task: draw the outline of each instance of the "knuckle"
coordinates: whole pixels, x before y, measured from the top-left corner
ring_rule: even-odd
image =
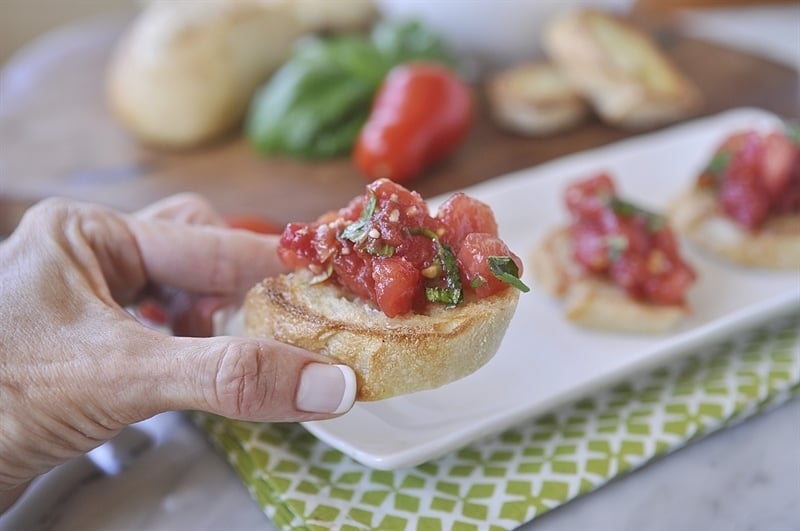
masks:
[[[52,197],[40,201],[30,208],[23,218],[23,222],[36,222],[36,220],[58,220],[66,218],[74,207],[75,203],[67,199],[56,197]]]
[[[218,216],[215,210],[209,202],[202,196],[193,192],[186,192],[173,196],[173,199],[176,211],[176,217],[175,221],[190,224],[212,224],[217,222]]]
[[[253,418],[262,411],[265,404],[271,399],[270,394],[275,386],[270,385],[263,373],[263,355],[257,342],[238,342],[224,346],[217,365],[212,386],[214,395],[213,400],[224,415],[240,418]]]

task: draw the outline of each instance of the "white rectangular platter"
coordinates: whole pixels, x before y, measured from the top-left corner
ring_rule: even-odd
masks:
[[[320,439],[369,467],[385,470],[414,466],[466,445],[479,438],[500,431],[650,367],[655,366],[721,337],[800,306],[800,271],[772,272],[743,269],[722,262],[683,246],[700,277],[689,296],[692,315],[670,334],[647,337],[585,331],[563,320],[559,304],[537,288],[528,275],[524,280],[534,289],[521,296],[519,306],[497,355],[485,366],[468,377],[437,389],[377,402],[357,404],[352,411],[338,419],[305,423],[306,428]],[[776,117],[756,109],[739,109],[575,155],[483,183],[464,191],[492,205],[504,240],[524,260],[547,230],[566,221],[561,194],[566,184],[605,169],[614,176],[621,195],[658,212],[685,187],[690,185],[719,142],[734,129],[746,127],[768,128],[782,125]],[[433,207],[445,198],[430,201]]]

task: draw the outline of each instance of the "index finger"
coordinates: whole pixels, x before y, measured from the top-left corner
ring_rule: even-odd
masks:
[[[149,281],[157,284],[166,285],[196,293],[209,294],[242,294],[265,277],[277,275],[286,269],[277,255],[279,237],[274,235],[260,235],[248,231],[209,226],[184,225],[156,219],[143,219],[128,217],[127,222],[137,244],[142,263]]]

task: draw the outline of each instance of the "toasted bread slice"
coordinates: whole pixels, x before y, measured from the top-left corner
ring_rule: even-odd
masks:
[[[351,299],[338,287],[330,283],[311,284],[309,275],[299,272],[265,280],[251,289],[244,303],[245,332],[251,336],[268,337],[327,355],[354,368],[358,385],[357,400],[377,400],[437,387],[468,375],[487,363],[496,353],[517,305],[519,291],[511,288],[485,299],[464,302],[452,309],[435,304],[426,315],[412,314],[390,318],[364,301]]]
[[[551,21],[545,29],[544,45],[550,56],[582,93],[591,100],[598,114],[608,123],[627,128],[641,128],[657,126],[683,118],[697,110],[702,100],[696,86],[686,78],[662,52],[650,37],[629,23],[610,14],[590,9],[566,11]]]
[[[712,191],[695,186],[676,197],[667,212],[673,228],[696,245],[711,254],[744,266],[782,270],[800,270],[800,213],[770,217],[761,229],[755,232],[748,231],[724,215],[717,199]]]
[[[487,95],[495,121],[505,129],[525,135],[544,135],[566,130],[578,124],[588,116],[591,110],[590,106],[561,71],[552,64],[544,62],[533,62],[519,65],[496,74],[490,78],[487,87]]]
[[[608,280],[586,273],[574,259],[572,241],[568,229],[560,228],[548,234],[534,251],[528,265],[537,283],[548,293],[564,300],[564,314],[567,319],[583,327],[615,332],[647,334],[664,333],[673,328],[688,312],[685,307],[650,304],[634,300],[621,289]]]

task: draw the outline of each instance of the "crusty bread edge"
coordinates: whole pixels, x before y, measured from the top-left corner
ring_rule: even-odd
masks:
[[[558,228],[547,234],[532,252],[528,266],[536,283],[549,294],[563,300],[563,312],[566,319],[582,327],[612,332],[643,334],[662,334],[672,329],[689,313],[685,307],[649,304],[633,300],[622,290],[607,280],[584,273],[572,256],[572,243],[568,228]]]
[[[676,231],[704,252],[742,266],[778,270],[793,270],[800,271],[800,214],[794,214],[778,216],[768,219],[765,225],[755,233],[741,227],[722,213],[718,200],[712,191],[703,189],[695,185],[682,193],[672,202],[667,210],[667,215]]]
[[[517,306],[519,291],[511,287],[496,295],[477,301],[467,301],[454,308],[435,307],[429,315],[412,315],[390,318],[363,302],[347,300],[340,289],[328,283],[310,285],[306,275],[290,274],[266,279],[250,290],[244,302],[245,333],[251,336],[268,337],[326,355],[353,368],[358,382],[357,400],[366,401],[378,400],[438,387],[469,375],[488,362],[496,353]]]

